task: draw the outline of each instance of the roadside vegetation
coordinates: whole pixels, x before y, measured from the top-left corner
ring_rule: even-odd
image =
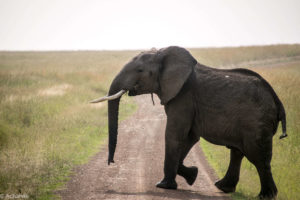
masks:
[[[88,104],[89,100],[105,95],[113,78],[123,65],[140,51],[75,51],[73,52],[0,52],[0,194],[27,194],[32,199],[51,199],[56,198],[52,191],[63,186],[71,172],[74,166],[87,162],[100,148],[107,139],[107,103],[94,105]],[[203,64],[221,68],[261,66],[252,68],[263,75],[272,85],[285,106],[287,114],[288,139],[280,140],[276,138],[280,135],[277,133],[274,139],[274,154],[272,164],[274,175],[279,191],[278,199],[297,199],[299,193],[300,177],[299,171],[300,163],[298,157],[300,149],[299,129],[300,113],[299,107],[300,99],[299,87],[300,83],[300,45],[276,45],[272,46],[227,48],[191,49],[191,53]],[[251,198],[259,192],[259,181],[254,167],[244,158],[241,176],[241,180],[234,198],[239,199]],[[208,143],[202,140],[201,145],[209,161],[220,177],[224,176],[229,160],[229,150]],[[124,97],[121,103],[127,106],[120,106],[121,120],[132,113],[137,108],[132,99]]]
[[[88,161],[90,157],[100,150],[101,143],[106,142],[107,132],[107,102],[92,105],[87,102],[93,99],[105,95],[112,79],[128,59],[137,53],[134,52],[0,52],[0,194],[27,194],[32,199],[54,199],[52,192],[64,183],[74,166]],[[120,107],[121,119],[131,114],[137,106],[128,97],[122,99],[121,104],[127,104]]]
[[[228,55],[228,49],[211,49],[211,52],[217,53],[217,55],[206,56],[212,59],[206,62],[217,66],[219,63],[223,68],[236,67],[246,67],[259,73],[271,84],[279,97],[284,104],[287,116],[287,129],[288,137],[279,141],[279,136],[282,131],[280,122],[278,130],[273,139],[273,156],[271,166],[272,166],[273,176],[278,188],[277,200],[290,200],[299,199],[300,195],[300,161],[299,157],[300,151],[300,105],[300,64],[299,55],[300,45],[296,45],[290,46],[282,45],[280,46],[256,47],[229,49],[230,53]],[[233,199],[255,199],[260,190],[260,184],[258,175],[255,167],[245,157],[242,164],[240,180],[237,187],[237,192],[232,194]],[[202,139],[201,146],[208,160],[217,173],[220,179],[224,176],[228,167],[230,158],[230,151],[225,147],[217,146],[207,142]],[[227,56],[230,57],[231,61],[227,61]],[[244,57],[241,61],[237,56]]]

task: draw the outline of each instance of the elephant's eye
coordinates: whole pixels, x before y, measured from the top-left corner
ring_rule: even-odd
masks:
[[[142,70],[144,69],[138,69],[137,72],[139,72],[139,73],[144,71]]]

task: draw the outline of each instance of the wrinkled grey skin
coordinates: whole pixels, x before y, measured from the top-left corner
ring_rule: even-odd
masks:
[[[240,166],[244,155],[257,169],[261,184],[261,191],[259,195],[262,198],[271,198],[276,196],[277,189],[272,176],[270,163],[272,155],[272,139],[277,129],[279,121],[282,121],[283,133],[282,137],[285,137],[285,112],[282,104],[272,88],[261,76],[252,71],[244,69],[238,69],[224,70],[211,68],[198,63],[187,50],[179,47],[170,47],[157,51],[144,52],[135,57],[120,71],[111,84],[109,95],[115,94],[122,89],[129,91],[129,96],[151,93],[157,94],[164,106],[167,117],[167,122],[165,136],[166,140],[165,147],[164,177],[157,187],[169,189],[177,189],[175,178],[177,174],[183,176],[190,185],[194,184],[198,171],[197,167],[187,167],[183,165],[183,161],[194,144],[198,142],[201,137],[214,144],[227,146],[231,151],[229,168],[224,178],[217,182],[216,186],[224,192],[234,192],[239,179]],[[119,98],[108,102],[109,132],[109,154],[108,163],[113,162],[117,139]]]

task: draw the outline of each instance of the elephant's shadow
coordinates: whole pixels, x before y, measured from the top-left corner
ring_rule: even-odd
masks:
[[[189,190],[178,189],[176,190],[167,190],[155,191],[135,192],[121,192],[113,190],[111,190],[105,191],[105,194],[117,195],[132,196],[146,196],[159,197],[163,199],[163,198],[167,197],[169,198],[182,200],[191,199],[211,200],[219,200],[223,199],[221,200],[231,199],[228,197],[229,198],[222,196],[211,196],[199,193],[200,192],[197,192]]]

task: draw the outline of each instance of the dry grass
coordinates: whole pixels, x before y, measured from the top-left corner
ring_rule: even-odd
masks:
[[[112,79],[126,61],[136,53],[134,52],[10,52],[1,52],[0,57],[0,177],[0,194],[28,194],[31,199],[53,199],[52,190],[63,184],[74,165],[86,162],[90,156],[99,151],[99,147],[106,137],[107,133],[107,104],[95,107],[88,104],[90,100],[105,94]],[[128,106],[121,106],[121,114],[123,118],[134,110],[135,106],[128,98],[123,98],[122,102]]]
[[[196,49],[191,49],[191,53],[197,58],[200,63],[219,68],[229,68],[239,66],[245,67],[261,65],[268,64],[283,62],[294,60],[300,60],[300,45],[296,44],[297,45],[279,45],[261,46],[239,47],[235,48],[231,47],[225,48],[218,48]]]

